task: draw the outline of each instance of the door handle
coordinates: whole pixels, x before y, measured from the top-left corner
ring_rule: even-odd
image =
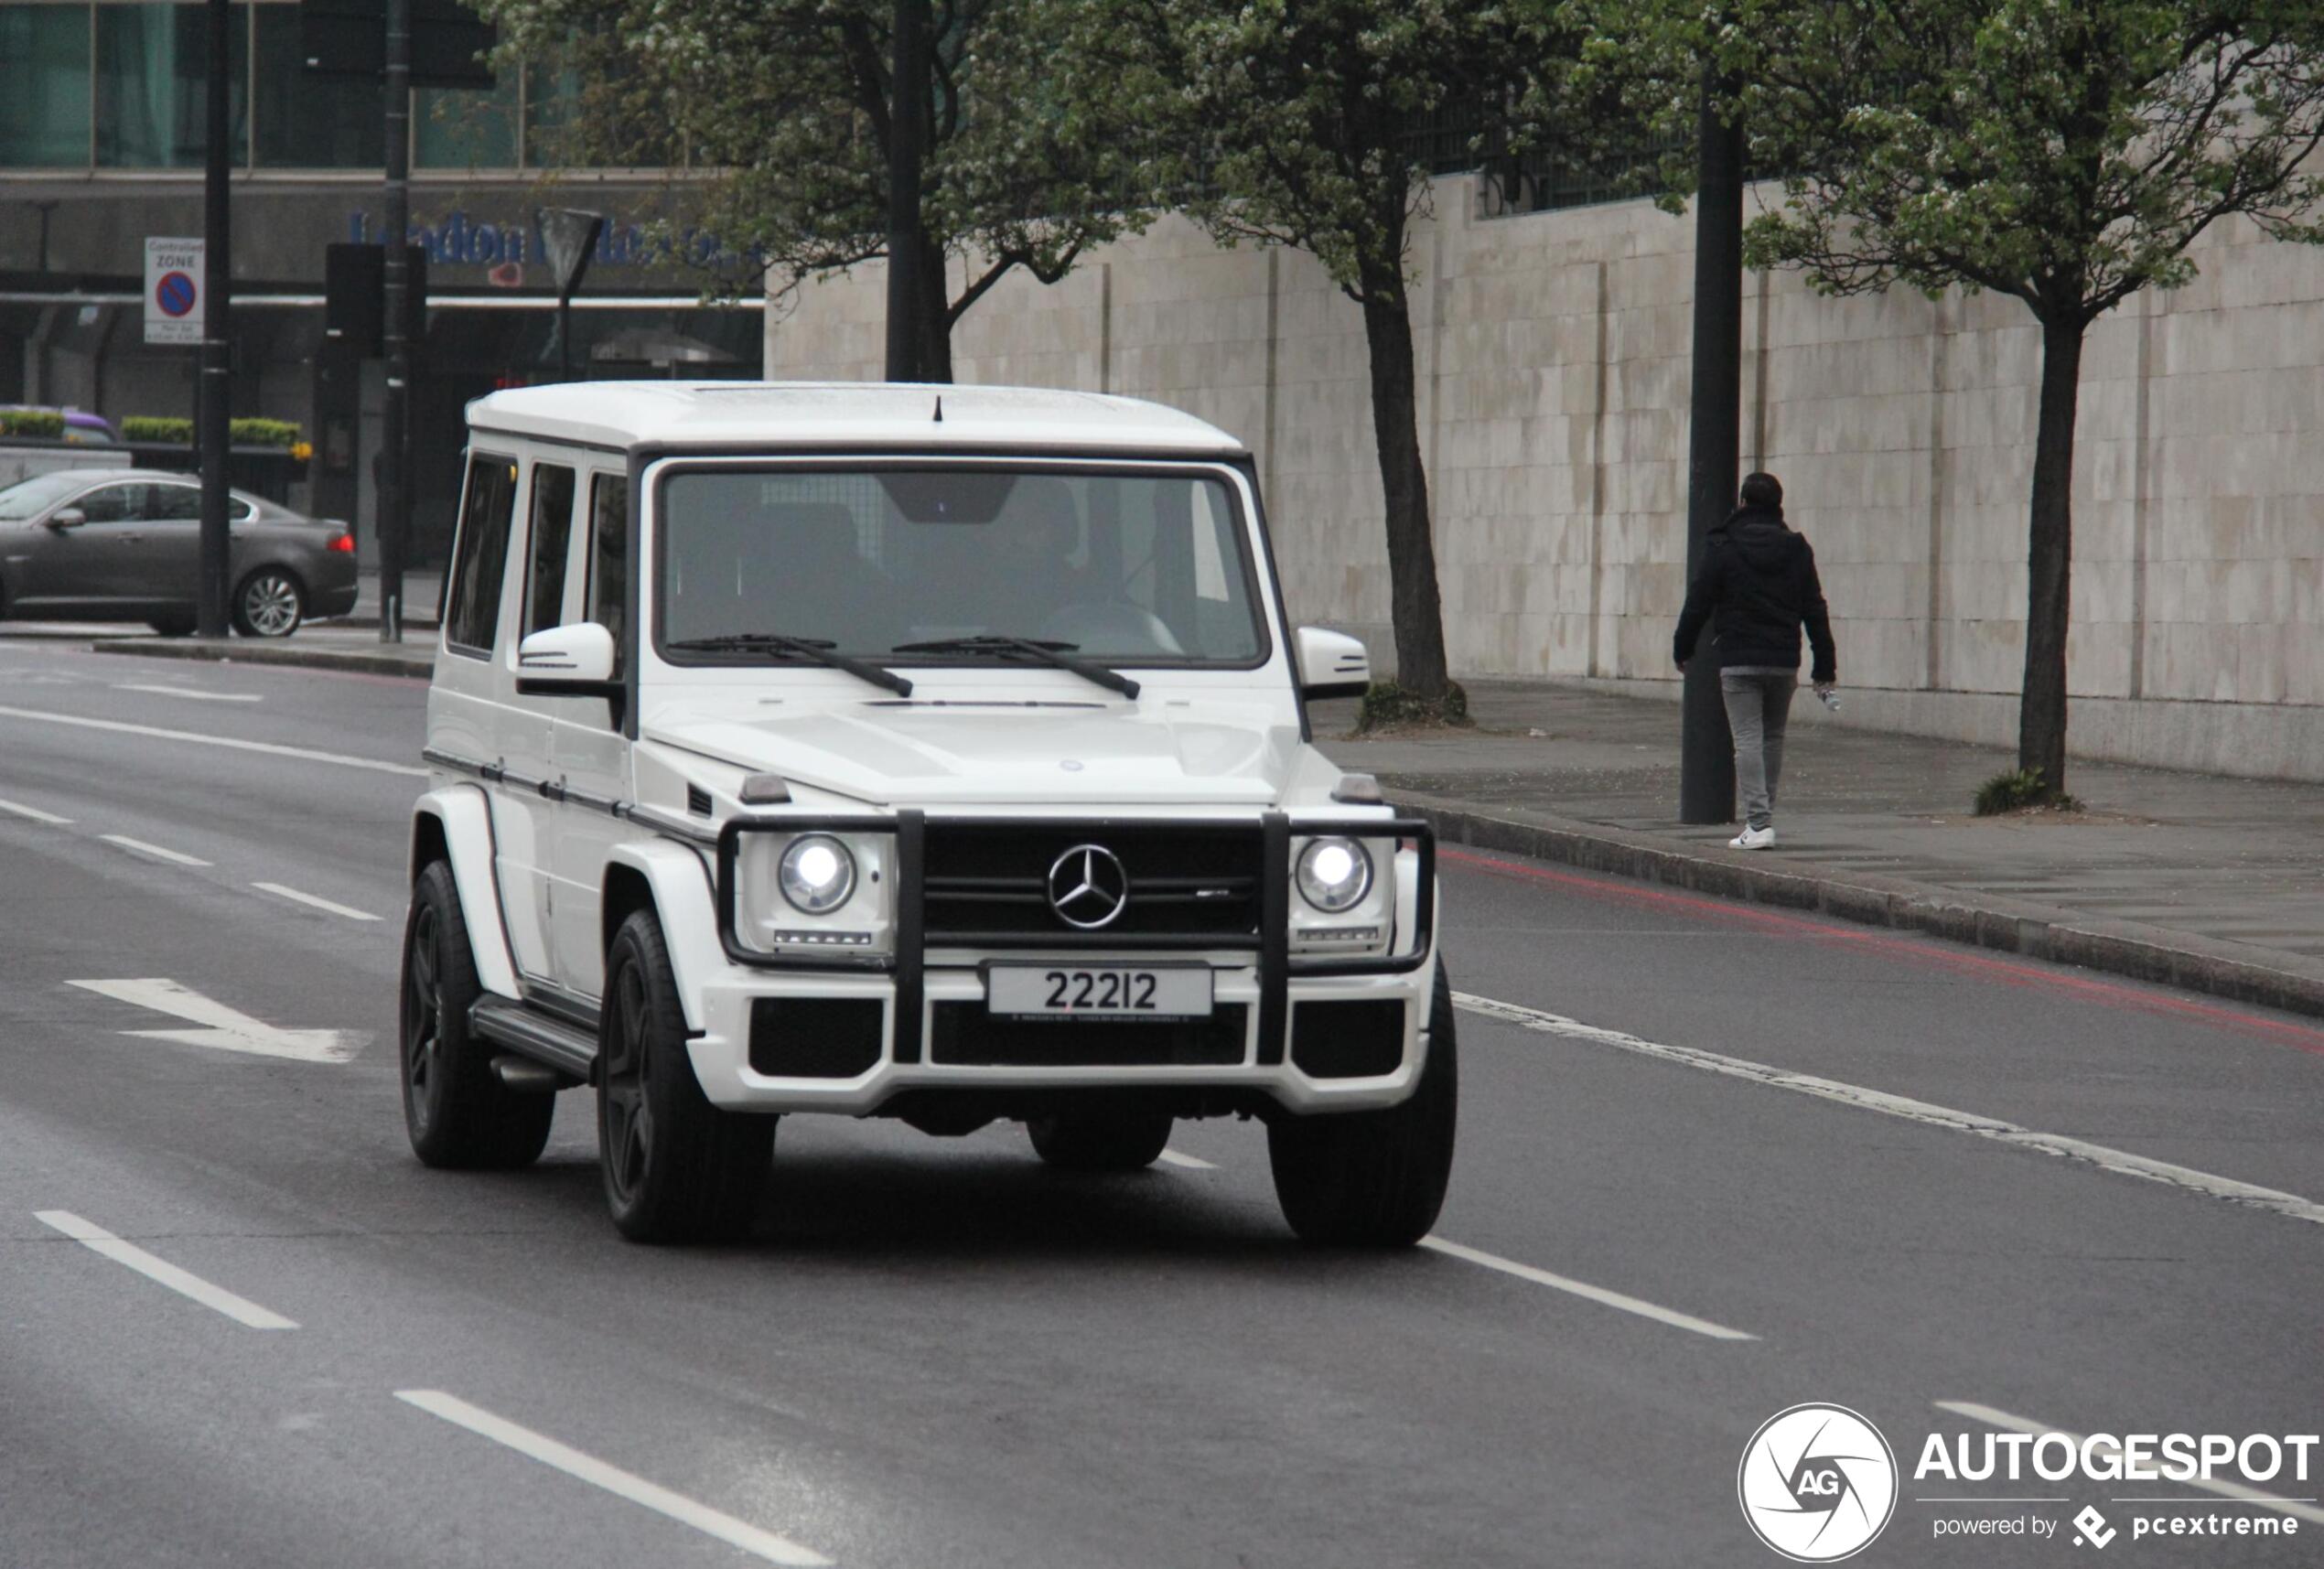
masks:
[[[144,543],[145,535],[140,532],[128,532],[119,536],[124,543],[133,545]]]

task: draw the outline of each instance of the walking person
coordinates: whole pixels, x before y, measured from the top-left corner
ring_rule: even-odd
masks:
[[[1706,620],[1712,625],[1712,650],[1719,668],[1722,698],[1729,723],[1745,827],[1728,844],[1739,850],[1761,849],[1774,844],[1773,809],[1780,780],[1788,714],[1796,687],[1803,625],[1813,651],[1812,682],[1828,704],[1836,680],[1836,653],[1813,551],[1806,539],[1782,521],[1782,488],[1773,475],[1754,472],[1742,481],[1738,509],[1712,533],[1674,633],[1674,659],[1684,673]]]

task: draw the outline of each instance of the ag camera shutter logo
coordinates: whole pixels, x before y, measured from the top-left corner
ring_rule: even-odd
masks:
[[[1738,1500],[1747,1521],[1764,1544],[1782,1557],[1797,1563],[1822,1564],[1846,1559],[1874,1542],[1889,1521],[1897,1500],[1899,1471],[1892,1449],[1876,1426],[1852,1409],[1825,1403],[1802,1403],[1781,1412],[1760,1426],[1745,1447],[1738,1476]]]

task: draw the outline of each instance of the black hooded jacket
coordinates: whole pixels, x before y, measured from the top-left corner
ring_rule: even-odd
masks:
[[[1796,670],[1801,660],[1800,635],[1803,624],[1813,653],[1812,681],[1826,683],[1836,680],[1836,653],[1813,551],[1804,536],[1785,527],[1780,509],[1738,509],[1708,538],[1706,553],[1690,590],[1676,629],[1673,657],[1682,663],[1691,659],[1705,619],[1713,624],[1713,651],[1719,668],[1759,666]]]

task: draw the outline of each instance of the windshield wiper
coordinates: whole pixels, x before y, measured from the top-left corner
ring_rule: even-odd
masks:
[[[1135,700],[1142,690],[1138,682],[1094,661],[1068,657],[1080,645],[1071,642],[1049,641],[1003,635],[951,638],[898,645],[889,651],[897,653],[932,653],[968,652],[1018,653],[1050,664]]]
[[[749,651],[794,655],[840,671],[909,698],[914,684],[906,678],[877,665],[833,651],[836,646],[832,640],[754,632],[684,639],[664,645],[675,651]]]

